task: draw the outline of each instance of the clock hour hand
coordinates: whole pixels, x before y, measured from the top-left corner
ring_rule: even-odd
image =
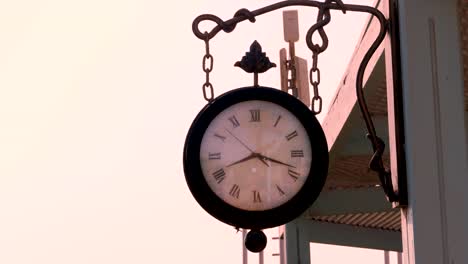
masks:
[[[230,167],[232,166],[243,162],[254,158],[259,158],[261,162],[265,164],[268,168],[270,166],[260,155],[256,153],[253,153],[240,160],[234,162],[226,166],[226,167]]]
[[[294,168],[296,167],[289,164],[273,159],[262,155],[260,154],[259,153],[259,158],[262,160],[266,160],[271,161],[271,162],[280,164],[290,167]]]
[[[253,153],[251,154],[246,157],[232,163],[226,166],[226,167],[230,167],[232,166],[243,162],[257,157],[257,154]]]

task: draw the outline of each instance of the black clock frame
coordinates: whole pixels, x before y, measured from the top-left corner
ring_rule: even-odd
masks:
[[[188,132],[184,147],[183,162],[186,181],[191,192],[198,203],[212,216],[225,223],[238,228],[251,229],[264,229],[281,225],[293,220],[302,214],[318,197],[324,185],[328,170],[328,147],[324,133],[314,114],[300,101],[294,97],[282,91],[272,88],[255,86],[257,87],[245,87],[232,90],[221,95],[212,101],[203,108],[194,120]],[[211,189],[204,178],[200,162],[200,149],[203,136],[211,121],[220,113],[227,108],[237,103],[252,100],[259,100],[271,102],[283,107],[295,115],[305,128],[311,143],[312,161],[310,172],[301,190],[291,199],[278,207],[263,211],[247,211],[231,206],[216,195]]]

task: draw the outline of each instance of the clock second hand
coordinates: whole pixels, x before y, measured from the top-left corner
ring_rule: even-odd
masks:
[[[226,131],[239,142],[252,153],[256,153],[244,143],[230,131],[225,128]]]
[[[230,131],[229,130],[225,128],[226,131],[239,142],[252,153],[251,154],[248,158],[250,158],[248,159],[255,157],[259,158],[259,160],[263,163],[268,167],[269,167],[269,165],[262,157],[262,155],[255,152],[250,148],[243,142]],[[234,165],[235,164],[231,164],[230,166]],[[237,164],[238,162],[234,163]],[[241,162],[240,160],[239,162]]]

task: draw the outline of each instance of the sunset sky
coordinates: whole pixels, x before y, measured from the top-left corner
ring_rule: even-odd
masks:
[[[227,1],[202,0],[190,1],[110,0],[17,0],[2,2],[0,10],[0,264],[35,264],[212,263],[241,264],[241,233],[211,217],[194,200],[186,185],[182,167],[182,150],[187,130],[196,114],[205,104],[201,88],[205,78],[201,64],[205,45],[192,34],[191,25],[194,18],[203,13],[213,13],[224,19],[231,18],[239,8],[255,9],[276,2],[251,0]],[[232,65],[246,53],[253,40],[258,40],[271,60],[278,64],[278,50],[284,47],[281,10],[257,18],[257,23],[243,22],[230,35],[222,32],[211,41],[211,50],[215,60],[212,78],[216,95],[235,88],[252,85],[252,77]],[[324,99],[324,110],[319,119],[323,118],[353,51],[368,15],[332,12],[332,23],[326,27],[331,46],[319,58],[322,79],[320,92]],[[320,263],[334,264],[351,257],[363,257],[362,252],[313,245],[311,251]],[[300,11],[301,39],[297,44],[297,55],[310,60],[311,54],[304,41],[306,30],[316,19],[316,9],[303,7]],[[279,87],[279,71],[276,67],[260,77],[260,85]],[[280,263],[271,256],[278,247],[271,241],[266,252],[266,264]],[[383,252],[365,254],[368,263],[383,263]],[[346,3],[371,4],[370,0],[353,0]],[[207,30],[214,25],[206,24]]]

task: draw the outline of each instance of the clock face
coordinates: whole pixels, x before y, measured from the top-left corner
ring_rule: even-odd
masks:
[[[312,112],[300,101],[287,93],[269,87],[245,87],[232,90],[219,96],[203,108],[194,120],[188,132],[184,147],[183,161],[185,177],[188,186],[195,199],[207,212],[219,220],[236,227],[247,229],[263,229],[281,225],[293,220],[305,211],[317,198],[324,185],[328,169],[328,148],[323,130]]]
[[[209,187],[220,199],[232,206],[247,211],[264,211],[281,206],[295,196],[301,189],[306,181],[310,171],[312,158],[311,142],[305,128],[294,114],[276,103],[260,100],[248,100],[231,105],[221,112],[210,122],[201,140],[200,155],[200,162],[203,175]]]

